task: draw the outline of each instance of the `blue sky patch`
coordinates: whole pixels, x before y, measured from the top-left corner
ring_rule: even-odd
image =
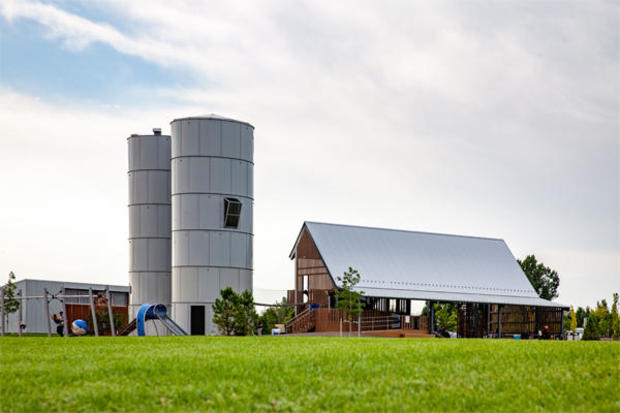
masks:
[[[102,43],[92,43],[82,50],[77,51],[66,48],[61,39],[49,38],[41,25],[27,20],[18,20],[10,22],[0,18],[0,83],[4,86],[30,95],[52,100],[61,99],[81,99],[116,104],[126,99],[143,96],[145,90],[177,87],[186,88],[193,86],[195,78],[192,73],[176,68],[165,68],[136,57],[123,54]]]

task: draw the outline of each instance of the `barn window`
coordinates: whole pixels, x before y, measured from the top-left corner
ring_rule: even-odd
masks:
[[[237,228],[239,223],[240,216],[242,204],[238,199],[234,198],[224,198],[224,223],[225,227],[230,228]]]

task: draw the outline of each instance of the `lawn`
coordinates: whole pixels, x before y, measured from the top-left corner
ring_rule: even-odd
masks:
[[[545,342],[541,341],[287,337],[144,337],[20,338],[6,337],[0,340],[0,411],[19,411],[82,410],[87,411],[118,410],[144,411],[164,410],[200,411],[210,409],[244,411],[267,410],[298,411],[389,411],[417,410],[448,411],[460,410],[511,411],[620,411],[620,342]]]

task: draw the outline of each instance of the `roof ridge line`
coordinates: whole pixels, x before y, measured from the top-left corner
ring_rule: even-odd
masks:
[[[501,238],[486,237],[470,235],[463,235],[443,233],[422,231],[410,230],[397,229],[380,227],[375,227],[354,225],[344,224],[338,224],[322,222],[312,221],[304,221],[305,224],[313,224],[335,226],[354,228],[359,228],[377,230],[400,232],[422,234],[440,236],[446,236],[462,238],[468,238],[488,240],[499,241],[505,242],[505,240]]]

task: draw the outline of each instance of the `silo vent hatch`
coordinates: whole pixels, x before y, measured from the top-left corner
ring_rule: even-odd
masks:
[[[228,228],[238,228],[242,205],[240,201],[235,198],[224,198],[224,226]]]

